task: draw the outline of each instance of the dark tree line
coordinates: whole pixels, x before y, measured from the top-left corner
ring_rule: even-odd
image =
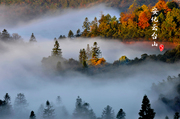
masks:
[[[111,106],[108,105],[103,109],[101,117],[96,117],[96,116],[92,108],[90,108],[90,104],[86,102],[82,101],[82,99],[78,96],[76,100],[74,112],[73,111],[72,118],[75,119],[84,119],[82,118],[91,119],[126,119],[126,114],[122,108],[120,109],[116,115],[116,117],[114,111]],[[4,100],[0,100],[0,117],[7,118],[12,117],[18,115],[19,118],[24,118],[21,116],[23,110],[26,110],[26,108],[28,104],[24,94],[21,93],[17,94],[17,96],[15,100],[14,109],[13,111],[13,109],[10,102],[11,99],[8,93],[6,93],[4,97]],[[151,108],[151,105],[147,95],[144,95],[142,102],[141,108],[139,112],[139,119],[153,119],[155,118],[155,114],[154,109]],[[45,106],[41,106],[40,111],[41,109],[41,115],[40,113],[39,118],[46,119],[56,119],[56,110],[54,110],[59,108],[54,108],[54,107],[47,99]],[[29,119],[36,119],[37,117],[34,111],[30,111]],[[180,116],[178,111],[174,115],[174,119],[179,119]],[[61,103],[61,99],[59,95],[57,98],[57,106]],[[17,113],[20,109],[22,111],[18,113]],[[165,119],[168,119],[168,116],[166,116]]]

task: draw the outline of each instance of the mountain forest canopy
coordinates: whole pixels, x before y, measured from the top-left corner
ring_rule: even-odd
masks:
[[[85,30],[81,33],[83,37],[95,37],[99,36],[105,38],[123,39],[121,40],[124,41],[141,40],[152,41],[160,41],[160,42],[164,41],[180,43],[180,8],[178,7],[178,3],[174,1],[170,2],[165,2],[165,0],[160,0],[153,6],[148,6],[144,4],[141,6],[137,4],[137,1],[134,1],[132,5],[129,7],[127,12],[121,12],[120,17],[118,20],[114,15],[113,17],[108,14],[106,15],[102,14],[100,19],[98,21],[96,17],[95,17],[93,21],[89,22],[87,17],[86,17],[82,28]],[[157,8],[157,15],[153,15],[152,9]],[[155,32],[152,30],[156,30],[157,38],[152,37]],[[86,25],[90,23],[90,26]]]

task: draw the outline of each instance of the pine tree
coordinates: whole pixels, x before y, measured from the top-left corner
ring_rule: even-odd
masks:
[[[83,23],[82,29],[83,28],[84,29],[83,34],[83,36],[86,36],[90,29],[90,23],[87,17],[86,17],[84,22]]]
[[[8,93],[6,93],[4,97],[4,101],[5,100],[7,104],[9,104],[11,99]]]
[[[100,49],[101,48],[97,47],[97,42],[94,42],[94,44],[91,51],[92,53],[92,58],[96,58],[95,59],[100,57],[101,54]]]
[[[112,106],[111,108],[108,104],[107,107],[105,107],[102,113],[102,119],[114,119],[114,111],[112,110]]]
[[[87,54],[85,50],[86,49],[80,49],[80,50],[79,54],[80,52],[79,57],[79,62],[82,64],[84,64],[82,63],[88,59]]]
[[[10,101],[11,99],[8,93],[6,93],[4,97],[4,101],[0,100],[0,114],[2,118],[2,116],[6,117],[10,116],[12,113],[12,106]]]
[[[120,109],[116,117],[118,119],[125,119],[126,114],[125,113],[123,110],[124,109]]]
[[[68,34],[68,37],[71,38],[74,36],[74,33],[70,30]]]
[[[78,29],[76,33],[76,37],[79,37],[80,35],[80,29]]]
[[[29,119],[36,119],[36,117],[33,110],[32,112],[31,110],[31,113]]]
[[[180,117],[178,112],[176,112],[174,116],[174,119],[179,119],[179,117]]]
[[[82,103],[82,99],[78,96],[78,98],[76,100],[76,106],[74,111],[73,116],[75,119],[84,118],[91,119],[92,116],[92,119],[93,119],[95,115],[92,109],[91,111],[89,108],[89,103],[83,102]]]
[[[5,29],[2,31],[1,38],[3,41],[7,41],[10,40],[10,35],[6,29]]]
[[[153,109],[151,109],[150,101],[149,100],[147,96],[145,95],[143,99],[140,112],[139,113],[139,117],[140,115],[139,119],[154,119],[155,115],[155,113]]]
[[[44,109],[43,118],[46,119],[53,119],[54,117],[54,112],[55,108],[54,110],[53,107],[47,99],[46,104],[46,108]]]
[[[22,110],[28,106],[28,104],[24,94],[20,93],[19,94],[18,93],[14,103],[15,107],[15,108],[22,109]]]
[[[31,37],[29,41],[30,42],[37,42],[35,37],[33,33],[32,33]]]
[[[60,47],[58,41],[56,39],[52,53],[52,56],[57,56],[62,57],[62,53],[60,48],[58,47]]]

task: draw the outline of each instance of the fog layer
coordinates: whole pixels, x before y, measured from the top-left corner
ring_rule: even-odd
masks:
[[[88,77],[83,74],[76,74],[75,76],[70,73],[66,76],[55,76],[51,77],[47,76],[43,71],[42,73],[41,61],[43,57],[48,57],[53,47],[54,41],[47,41],[45,42],[40,42],[33,44],[16,45],[14,44],[9,45],[0,43],[4,46],[6,52],[1,53],[0,66],[0,87],[1,91],[0,94],[1,100],[5,94],[5,93],[9,93],[12,99],[12,104],[18,92],[19,93],[24,93],[29,104],[29,109],[36,112],[40,105],[48,100],[54,102],[55,102],[57,96],[60,95],[63,103],[66,107],[69,113],[72,114],[75,107],[75,103],[77,96],[80,96],[84,101],[88,102],[98,117],[101,116],[102,111],[104,107],[108,105],[112,106],[116,115],[121,107],[127,114],[127,118],[138,118],[138,113],[140,109],[143,96],[148,93],[153,83],[157,83],[158,81],[162,81],[162,79],[166,79],[168,75],[175,76],[180,72],[179,67],[180,63],[172,64],[168,64],[152,62],[147,62],[140,64],[142,65],[121,68],[121,73],[111,73],[104,75]],[[101,39],[85,39],[77,39],[75,40],[67,39],[59,42],[63,53],[63,57],[67,59],[72,57],[78,60],[78,53],[80,48],[85,48],[88,43],[92,46],[93,42],[97,41],[103,56],[107,61],[112,63],[114,59],[117,60],[120,56],[125,55],[131,58],[134,58],[144,53],[151,54],[157,54],[160,52],[156,49],[143,47],[140,47],[145,45],[137,43],[138,44],[127,45],[117,41],[111,41],[111,42]],[[152,104],[152,108],[155,108],[155,112],[159,111],[153,103],[157,101],[159,95],[155,95],[154,96],[152,92],[149,98]],[[168,112],[165,108],[162,113],[165,115]],[[164,106],[161,103],[160,106]]]

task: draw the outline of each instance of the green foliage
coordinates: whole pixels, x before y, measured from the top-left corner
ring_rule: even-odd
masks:
[[[84,61],[86,61],[88,59],[87,54],[85,50],[86,49],[80,49],[80,50],[79,54],[80,52],[79,57],[79,62],[84,65]]]
[[[167,5],[169,9],[178,8],[178,4],[176,2],[172,1],[173,2],[168,2]]]
[[[62,57],[62,53],[60,48],[58,47],[60,47],[58,41],[56,39],[52,53],[52,56],[55,56]]]
[[[92,58],[96,58],[95,59],[100,57],[101,52],[99,47],[97,47],[97,42],[94,42],[91,52],[92,54]]]
[[[68,34],[69,39],[70,38],[74,37],[74,33],[70,30]]]

